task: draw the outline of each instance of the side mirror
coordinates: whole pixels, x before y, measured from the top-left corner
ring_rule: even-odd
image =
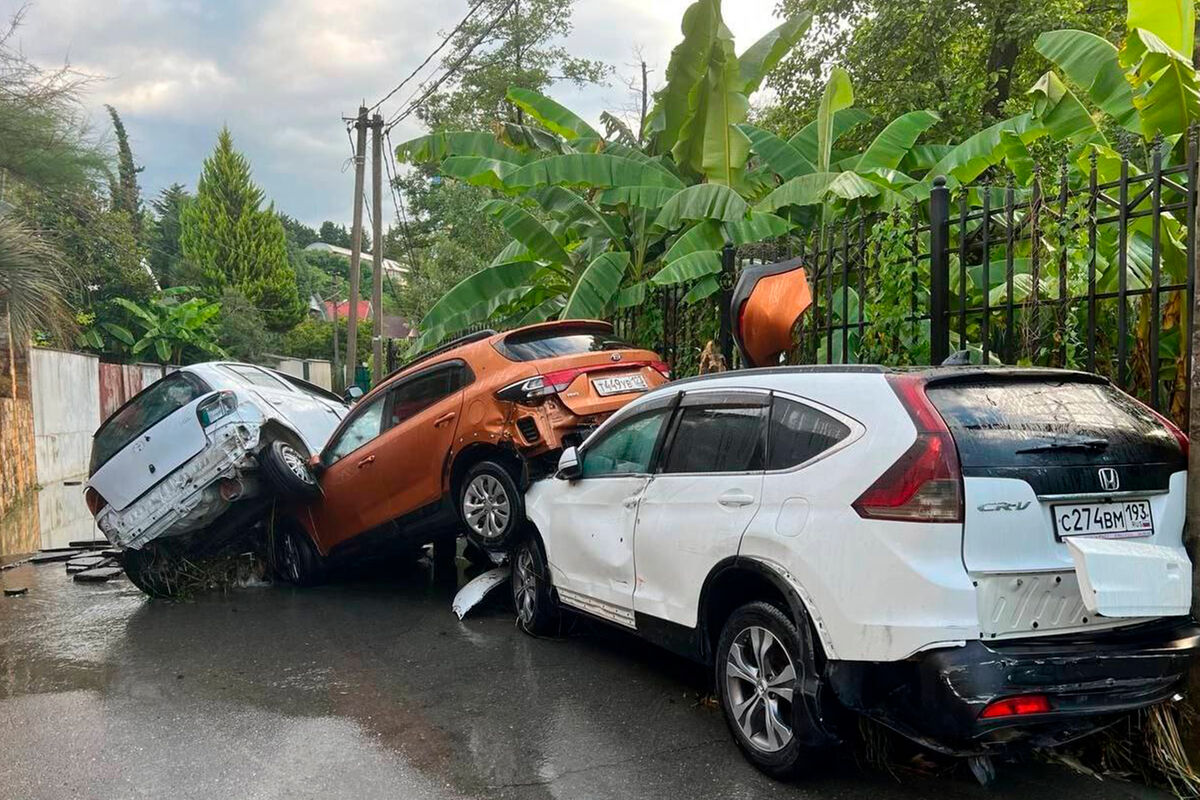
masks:
[[[578,452],[575,447],[568,447],[563,452],[559,459],[558,466],[555,477],[559,479],[571,481],[578,479],[582,476],[582,466],[580,462]]]
[[[347,387],[342,396],[344,401],[349,404],[352,404],[361,398],[364,394],[363,389],[357,385],[352,385]]]

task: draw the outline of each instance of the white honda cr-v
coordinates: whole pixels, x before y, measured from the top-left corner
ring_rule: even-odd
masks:
[[[848,708],[945,752],[983,757],[1017,741],[1053,745],[1092,731],[1120,713],[1168,699],[1177,691],[1200,637],[1189,616],[1192,568],[1181,542],[1185,509],[1186,439],[1173,425],[1101,378],[1068,371],[966,368],[896,371],[866,366],[748,370],[676,382],[646,395],[613,416],[578,449],[563,453],[558,475],[532,485],[526,498],[531,530],[515,554],[513,588],[521,625],[533,633],[553,630],[560,609],[587,613],[714,666],[716,686],[731,732],[752,763],[774,776],[788,776],[812,762],[812,748],[838,741],[838,720]]]

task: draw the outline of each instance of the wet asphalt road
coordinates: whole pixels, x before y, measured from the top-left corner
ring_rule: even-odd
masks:
[[[942,778],[891,775],[859,765],[850,753],[832,758],[818,777],[784,786],[761,776],[741,759],[717,710],[702,702],[704,675],[684,662],[599,626],[578,625],[566,639],[534,639],[517,631],[503,601],[494,598],[460,624],[449,610],[456,575],[439,580],[425,564],[383,577],[302,590],[267,586],[179,603],[149,601],[123,579],[106,585],[73,585],[59,564],[11,569],[0,582],[30,588],[23,597],[0,598],[0,798],[533,798],[925,798],[1113,798],[1162,796],[1133,785],[1082,777],[1056,766],[1036,763],[1002,765],[1000,786],[985,792],[962,770]]]

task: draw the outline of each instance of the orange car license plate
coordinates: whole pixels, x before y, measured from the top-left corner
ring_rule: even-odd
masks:
[[[635,374],[592,379],[593,387],[598,395],[603,396],[647,391],[648,386],[643,375],[635,373]]]

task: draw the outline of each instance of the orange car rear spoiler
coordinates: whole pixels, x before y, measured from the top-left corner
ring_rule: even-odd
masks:
[[[792,327],[812,303],[812,294],[800,257],[783,262],[748,266],[743,269],[732,294],[731,309],[733,336],[746,367],[772,366],[778,364],[779,357],[792,346]]]

